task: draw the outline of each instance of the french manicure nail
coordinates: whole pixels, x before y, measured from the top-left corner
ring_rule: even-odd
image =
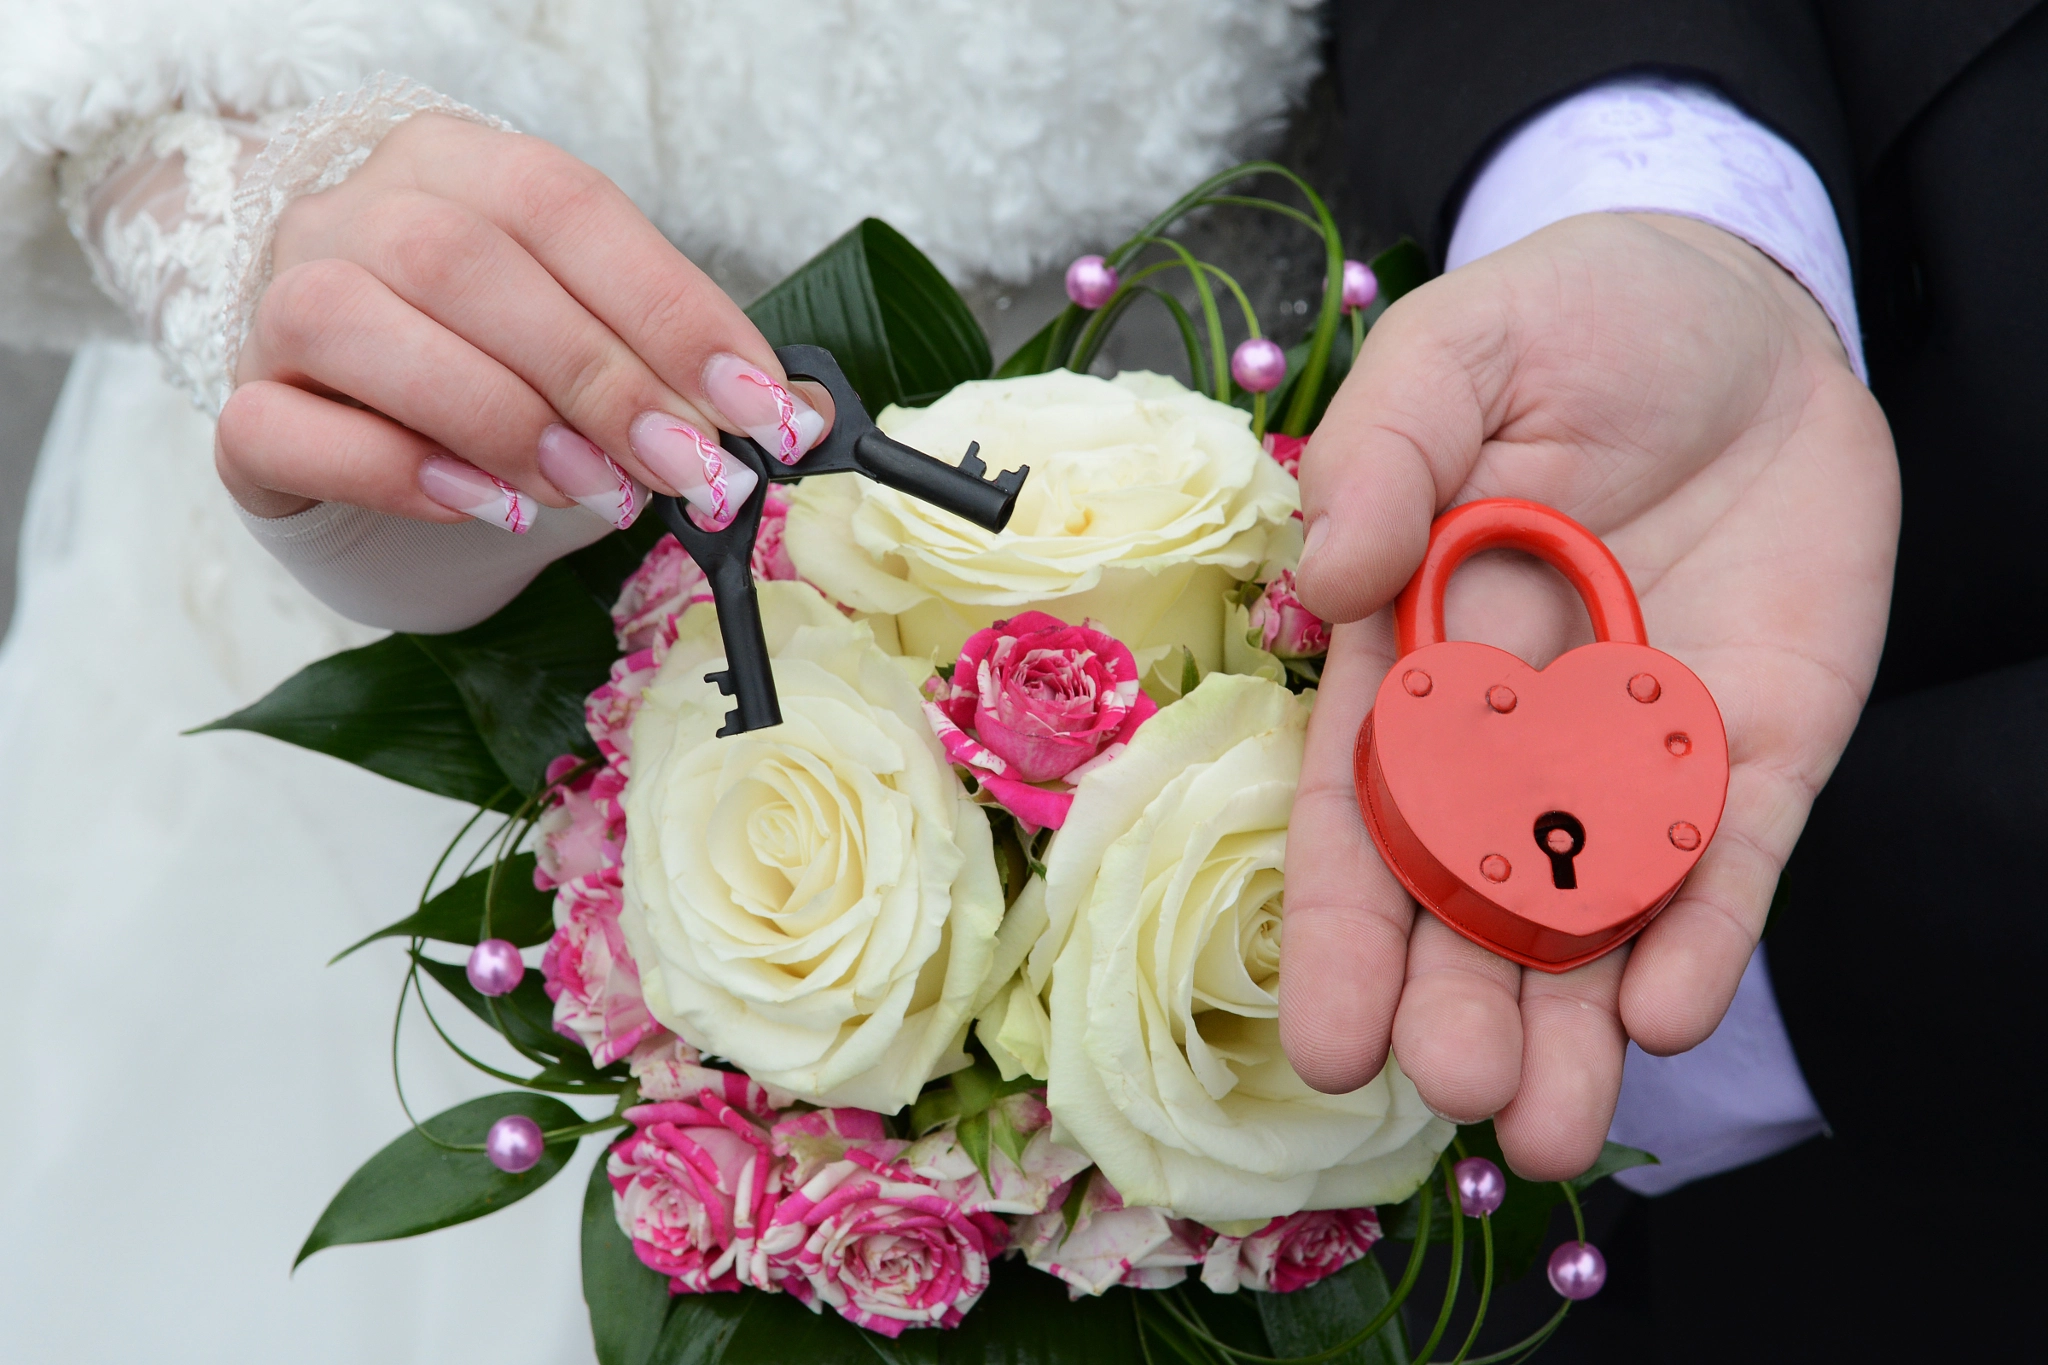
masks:
[[[455,458],[433,455],[422,461],[417,478],[422,492],[435,503],[518,535],[529,531],[538,507],[534,499],[485,471]]]
[[[753,440],[785,465],[793,465],[817,442],[825,428],[824,418],[803,398],[736,354],[721,353],[708,360],[703,375],[704,391],[712,403]]]
[[[747,466],[728,457],[719,445],[672,415],[650,410],[635,417],[628,434],[633,453],[655,473],[668,482],[699,513],[698,524],[709,530],[719,530],[730,524],[760,480]]]
[[[648,490],[609,458],[599,447],[565,424],[555,423],[545,429],[538,440],[538,463],[541,473],[562,492],[621,531],[631,525],[645,505]]]

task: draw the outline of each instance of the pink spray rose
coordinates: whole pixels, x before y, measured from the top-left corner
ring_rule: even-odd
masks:
[[[743,1073],[704,1066],[698,1049],[676,1035],[664,1031],[656,1033],[636,1046],[628,1057],[628,1066],[643,1099],[650,1101],[695,1099],[702,1091],[711,1090],[734,1107],[771,1123],[779,1111],[794,1102],[793,1095],[762,1083]]]
[[[1087,625],[1073,626],[1035,610],[974,633],[963,646],[949,683],[935,683],[926,711],[950,760],[968,767],[997,802],[1030,827],[1060,827],[1071,804],[1071,792],[1033,785],[1062,779],[1069,785],[1091,764],[1111,759],[1158,707],[1140,691],[1138,670],[1130,650],[1116,639]]]
[[[548,890],[585,875],[620,865],[624,834],[623,812],[610,789],[596,789],[602,769],[593,769],[556,788],[551,801],[535,825],[537,841],[534,881],[537,889]],[[583,761],[572,754],[553,759],[545,773],[548,784],[556,784]]]
[[[926,1180],[965,1211],[1029,1216],[1045,1210],[1052,1195],[1091,1164],[1084,1154],[1052,1142],[1049,1113],[1040,1091],[1011,1095],[998,1100],[990,1113],[1027,1138],[1020,1163],[999,1145],[991,1142],[985,1178],[951,1126],[938,1129],[913,1142],[897,1159],[899,1165]]]
[[[845,1158],[855,1150],[889,1163],[909,1144],[889,1136],[880,1114],[869,1110],[846,1107],[803,1111],[786,1115],[774,1124],[771,1137],[777,1155],[790,1160],[790,1184],[800,1186],[825,1167]]]
[[[672,632],[675,618],[693,604],[712,601],[707,579],[673,535],[664,535],[639,566],[623,583],[612,613],[620,649],[627,653],[664,644],[661,637]],[[752,572],[758,581],[795,580],[798,576],[783,544],[790,496],[781,486],[768,486],[751,561]]]
[[[620,870],[613,867],[572,880],[558,889],[555,904],[556,932],[545,950],[542,963],[544,987],[553,1004],[555,1030],[585,1045],[597,1067],[608,1066],[660,1031],[642,999],[639,972],[628,950],[619,923],[622,898]]]
[[[1258,634],[1260,647],[1280,658],[1308,658],[1326,653],[1330,644],[1330,626],[1304,607],[1296,594],[1294,573],[1283,569],[1265,588],[1261,596],[1250,605],[1249,614],[1251,629]]]
[[[671,1293],[738,1291],[754,1241],[772,1213],[783,1188],[782,1172],[761,1122],[710,1088],[693,1099],[639,1105],[625,1111],[636,1130],[611,1149],[606,1172],[614,1192],[615,1216],[643,1264],[670,1277]]]
[[[1382,1231],[1373,1208],[1300,1212],[1276,1219],[1246,1238],[1218,1236],[1210,1246],[1202,1271],[1203,1284],[1216,1293],[1231,1293],[1241,1288],[1285,1294],[1319,1281],[1365,1256]]]
[[[991,1260],[1006,1247],[1009,1232],[1001,1220],[987,1213],[967,1213],[928,1184],[873,1153],[856,1148],[783,1195],[755,1245],[752,1283],[781,1288],[819,1312],[827,1305],[855,1324],[893,1338],[910,1326],[956,1326],[988,1287]]]
[[[628,770],[630,754],[630,726],[642,700],[643,691],[655,675],[660,661],[653,648],[641,648],[614,661],[608,681],[589,694],[585,704],[586,727],[606,761],[619,769],[621,776]]]
[[[1080,1178],[1091,1180],[1071,1232],[1066,1228],[1064,1211],[1067,1189],[1056,1191],[1044,1212],[1017,1223],[1016,1239],[1029,1265],[1066,1281],[1071,1298],[1100,1294],[1117,1285],[1141,1289],[1164,1289],[1184,1281],[1190,1267],[1202,1265],[1213,1233],[1196,1221],[1172,1218],[1166,1209],[1124,1206],[1118,1192],[1099,1171]]]

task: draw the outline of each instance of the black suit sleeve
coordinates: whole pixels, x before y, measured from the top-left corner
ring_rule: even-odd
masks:
[[[1413,235],[1439,263],[1464,186],[1497,141],[1527,116],[1588,85],[1625,72],[1661,72],[1709,83],[1797,147],[1820,172],[1845,226],[1853,222],[1851,151],[1820,25],[1802,0],[1336,0],[1331,9],[1335,74],[1345,125],[1352,210],[1372,243]]]

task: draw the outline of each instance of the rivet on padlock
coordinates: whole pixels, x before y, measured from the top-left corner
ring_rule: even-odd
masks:
[[[1365,822],[1382,856],[1418,902],[1466,937],[1525,966],[1561,972],[1627,942],[1670,900],[1712,840],[1727,795],[1728,761],[1724,722],[1704,684],[1683,663],[1650,647],[1632,587],[1614,556],[1587,529],[1551,508],[1510,498],[1469,503],[1437,518],[1422,564],[1397,601],[1399,655],[1359,733],[1353,768]],[[1587,607],[1597,639],[1537,669],[1493,646],[1444,638],[1444,593],[1450,574],[1467,556],[1489,547],[1521,549],[1553,564],[1572,583]],[[1528,849],[1532,834],[1541,858],[1530,872],[1512,876],[1512,849]]]

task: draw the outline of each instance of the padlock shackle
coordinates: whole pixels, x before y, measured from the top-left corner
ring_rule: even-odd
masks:
[[[1451,574],[1468,556],[1486,549],[1511,548],[1535,555],[1561,572],[1577,591],[1588,610],[1596,640],[1648,644],[1642,614],[1627,574],[1602,541],[1579,523],[1551,507],[1521,499],[1497,498],[1466,503],[1439,516],[1432,525],[1423,561],[1396,601],[1397,650],[1401,656],[1446,639],[1444,596]]]

